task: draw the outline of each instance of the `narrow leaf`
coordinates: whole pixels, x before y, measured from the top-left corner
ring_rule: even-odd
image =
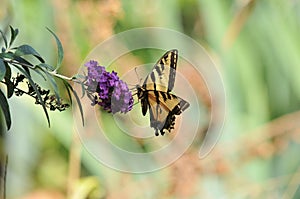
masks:
[[[0,32],[3,39],[5,46],[5,48],[9,48],[8,47],[7,39],[5,35],[2,31],[1,29]]]
[[[7,97],[10,98],[13,96],[14,92],[14,86],[13,81],[12,83],[9,79],[7,82],[6,80],[7,88]]]
[[[81,83],[82,97],[83,98],[85,96],[86,92],[86,90],[83,83]]]
[[[1,82],[4,78],[6,73],[6,67],[2,59],[0,59],[0,80]]]
[[[11,117],[9,107],[9,105],[5,96],[3,92],[0,89],[0,106],[4,115],[6,123],[7,129],[8,131],[11,127]]]
[[[86,75],[78,74],[77,74],[73,76],[73,78],[78,79],[85,79],[88,77]]]
[[[50,82],[55,94],[56,98],[59,103],[61,102],[60,99],[58,88],[57,84],[53,76],[52,77],[49,73],[45,72],[46,76],[47,74],[48,79]]]
[[[47,81],[46,77],[44,75],[44,71],[43,70],[38,68],[39,69],[35,69],[34,72],[35,72],[42,77],[44,81]]]
[[[6,71],[5,78],[10,79],[11,77],[11,69],[8,63],[4,62],[4,63],[6,67]]]
[[[56,68],[48,64],[44,63],[41,63],[36,66],[38,66],[43,69],[43,68],[49,71],[54,71],[55,69]]]
[[[35,66],[26,60],[21,57],[16,57],[13,59],[19,62],[19,63],[12,64],[15,66],[16,65],[20,65],[25,69],[23,70],[27,70],[26,71],[30,76],[30,72],[29,68],[30,68],[34,69],[35,67]]]
[[[33,48],[31,46],[24,44],[26,45],[22,45],[18,47],[16,47],[15,55],[18,56],[28,55],[32,55],[37,58],[40,62],[44,63],[45,62],[38,52]]]
[[[84,97],[86,92],[85,91],[84,83],[81,82],[85,82],[87,77],[87,76],[79,74],[77,74],[73,76],[73,81],[75,79],[76,80],[80,79],[84,81],[77,82],[80,83],[82,91],[82,95],[81,98],[83,98]]]
[[[14,55],[13,59],[15,60],[13,61],[18,61],[13,63],[17,64],[27,67],[34,68],[34,65],[30,63],[30,62],[23,58],[19,56],[15,55]]]
[[[19,30],[18,29],[14,29],[11,25],[10,27],[11,35],[10,43],[9,41],[9,46],[11,46],[16,38],[19,32]]]
[[[68,96],[70,100],[70,103],[72,106],[73,102],[70,90],[66,84],[68,82],[64,82],[64,87],[65,85],[68,95]]]
[[[4,63],[6,67],[6,73],[4,78],[7,86],[7,96],[8,98],[12,97],[12,96],[14,92],[14,85],[12,81],[11,80],[11,69],[9,65],[6,62]]]
[[[14,54],[11,52],[4,52],[0,53],[0,58],[14,59],[12,58],[14,58]]]
[[[46,29],[54,36],[57,46],[58,52],[58,56],[57,61],[56,70],[58,70],[62,63],[63,58],[64,54],[63,48],[61,43],[59,39],[53,31],[52,31],[48,28]]]
[[[79,108],[82,121],[83,126],[84,125],[84,121],[83,110],[80,100],[76,92],[72,87],[67,81],[63,80],[63,82],[66,88],[71,90],[75,98]],[[70,98],[70,95],[69,96]]]
[[[50,127],[50,119],[45,105],[42,98],[40,93],[37,88],[34,82],[26,71],[22,68],[18,66],[16,66],[20,72],[24,74],[28,80],[30,84],[33,88],[37,95],[38,99],[41,104],[43,108],[43,110],[46,116],[49,127]]]

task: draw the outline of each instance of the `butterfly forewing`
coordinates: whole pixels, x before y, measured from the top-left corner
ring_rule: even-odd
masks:
[[[146,78],[143,85],[147,90],[157,90],[166,92],[170,92],[173,89],[175,81],[178,56],[178,51],[175,49],[167,52],[159,59],[153,68],[151,72]]]

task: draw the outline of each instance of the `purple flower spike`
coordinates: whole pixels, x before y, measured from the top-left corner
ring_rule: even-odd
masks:
[[[88,72],[86,84],[87,88],[87,91],[91,94],[90,99],[92,99],[92,106],[97,104],[101,106],[105,110],[109,112],[115,113],[119,112],[126,113],[132,109],[133,104],[133,100],[132,93],[130,92],[126,83],[119,79],[116,72],[113,71],[110,73],[105,70],[105,67],[98,65],[98,62],[91,60],[84,65],[87,67]]]

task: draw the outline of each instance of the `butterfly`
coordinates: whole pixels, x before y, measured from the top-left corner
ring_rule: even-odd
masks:
[[[175,95],[170,93],[174,86],[175,81],[176,71],[178,56],[178,52],[175,48],[174,50],[167,51],[157,62],[154,66],[151,72],[145,79],[143,85],[136,85],[137,93],[137,97],[141,103],[142,113],[144,117],[149,109],[150,117],[150,127],[154,128],[156,137],[160,134],[163,135],[167,132],[171,132],[172,129],[174,129],[176,116],[181,114],[185,110],[189,107],[189,103],[181,98]]]

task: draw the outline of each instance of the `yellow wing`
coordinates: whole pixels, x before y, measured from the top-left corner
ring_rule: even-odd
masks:
[[[177,52],[176,48],[165,53],[157,62],[154,66],[151,72],[146,78],[143,85],[146,90],[157,90],[166,92],[170,92],[173,89],[175,80],[177,63],[178,57],[178,50]]]
[[[167,132],[170,132],[174,127],[175,123],[176,115],[180,115],[183,111],[189,107],[189,103],[182,99],[170,93],[174,86],[176,73],[176,69],[178,57],[178,51],[175,49],[167,52],[159,59],[153,68],[151,72],[146,78],[142,86],[137,85],[137,91],[138,97],[141,103],[142,113],[144,116],[149,108],[150,116],[150,126],[155,129],[155,135],[159,135],[159,131],[162,136]]]
[[[148,91],[148,100],[147,98],[149,108],[150,116],[150,126],[155,129],[155,135],[159,135],[159,130],[161,135],[163,135],[167,132],[171,132],[172,129],[174,129],[175,121],[176,117],[175,116],[180,114],[189,107],[189,103],[182,99],[172,94],[160,91]]]

